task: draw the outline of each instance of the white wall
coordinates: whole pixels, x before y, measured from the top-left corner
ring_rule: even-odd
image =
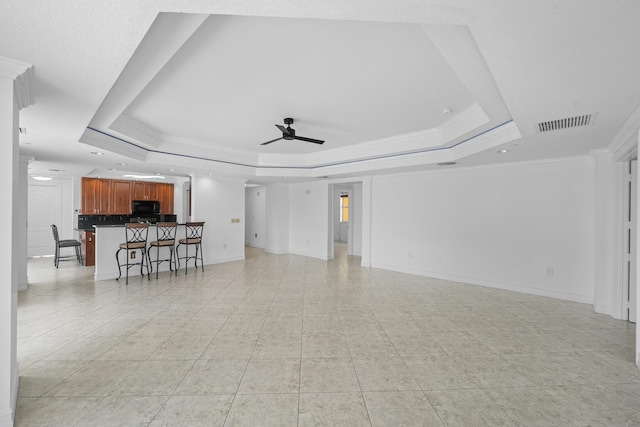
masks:
[[[245,182],[243,179],[227,178],[209,176],[199,177],[192,177],[192,221],[205,221],[203,241],[204,264],[219,263],[244,259]],[[237,219],[240,221],[235,223],[231,219]]]
[[[265,189],[268,196],[265,199],[265,251],[276,254],[280,254],[289,253],[290,227],[289,221],[290,213],[290,188],[288,184],[269,184]]]
[[[418,174],[372,177],[371,264],[376,267],[578,301],[592,303],[594,295],[594,163],[590,159],[571,159],[563,161],[517,164],[461,170],[452,170]]]
[[[331,217],[330,212],[329,185],[325,182],[313,183],[291,184],[290,193],[290,253],[318,258],[325,260],[329,258],[332,237],[329,232]]]
[[[25,214],[19,210],[18,128],[18,108],[14,94],[14,80],[0,75],[0,144],[3,153],[0,157],[0,170],[1,194],[3,202],[0,206],[0,225],[3,237],[0,242],[0,275],[0,426],[8,426],[13,424],[19,376],[16,352],[17,346],[17,287],[19,262],[13,255],[16,251],[16,242],[21,234],[17,230],[19,222],[18,217]]]
[[[245,195],[246,218],[245,225],[245,244],[259,248],[265,248],[266,226],[266,222],[265,218],[266,212],[266,199],[268,195],[264,186],[250,187],[246,188]]]

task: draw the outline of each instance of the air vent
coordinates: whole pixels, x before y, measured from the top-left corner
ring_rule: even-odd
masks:
[[[436,164],[439,166],[447,166],[456,165],[456,162],[452,161],[448,162],[442,162]]]
[[[537,123],[537,132],[542,133],[559,130],[592,125],[596,114],[588,114],[585,115],[567,118],[544,122]]]

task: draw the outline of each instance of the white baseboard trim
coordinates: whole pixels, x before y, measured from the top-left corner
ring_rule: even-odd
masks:
[[[605,314],[615,318],[612,314],[611,311],[611,305],[594,304],[594,309],[596,313],[601,314]]]
[[[13,411],[12,409],[8,409],[1,412],[0,413],[0,427],[12,427],[14,424],[13,415]]]
[[[11,380],[11,390],[10,403],[11,407],[5,409],[0,412],[0,427],[12,427],[14,424],[15,413],[17,402],[18,391],[19,383],[19,367],[17,362],[13,369],[13,374]]]
[[[17,290],[20,291],[24,291],[28,290],[28,279],[25,281],[19,281],[17,284]]]
[[[287,254],[289,253],[288,250],[278,250],[269,248],[265,248],[264,251],[271,254],[280,255]]]
[[[384,264],[376,264],[372,263],[372,268],[377,268],[428,277],[474,285],[505,290],[569,301],[589,304],[593,305],[593,295],[584,295],[552,290],[536,288],[494,281],[478,278],[447,274],[400,267]]]
[[[317,255],[319,254],[305,252],[291,251],[290,254],[295,255],[297,255],[311,258],[315,258],[323,260],[329,260],[328,256],[327,254],[321,255]]]
[[[244,254],[242,255],[232,256],[219,258],[211,259],[206,259],[204,263],[205,267],[207,265],[224,263],[228,262],[241,261],[245,260],[245,258]]]

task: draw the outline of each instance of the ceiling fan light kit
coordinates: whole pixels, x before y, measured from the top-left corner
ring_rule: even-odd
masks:
[[[282,139],[287,140],[296,140],[308,142],[317,144],[321,145],[326,141],[304,137],[296,135],[295,129],[291,128],[291,126],[294,122],[294,118],[284,118],[284,124],[288,126],[286,127],[277,124],[275,125],[282,133],[282,137],[277,138],[260,144],[261,145],[267,145]]]

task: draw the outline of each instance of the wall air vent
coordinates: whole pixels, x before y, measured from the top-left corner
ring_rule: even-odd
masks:
[[[595,114],[585,114],[587,115],[578,116],[567,118],[543,122],[537,123],[536,128],[538,133],[542,133],[559,130],[592,125],[595,118]]]
[[[447,166],[456,165],[456,162],[452,161],[448,161],[450,162],[442,162],[436,164],[439,166]]]

